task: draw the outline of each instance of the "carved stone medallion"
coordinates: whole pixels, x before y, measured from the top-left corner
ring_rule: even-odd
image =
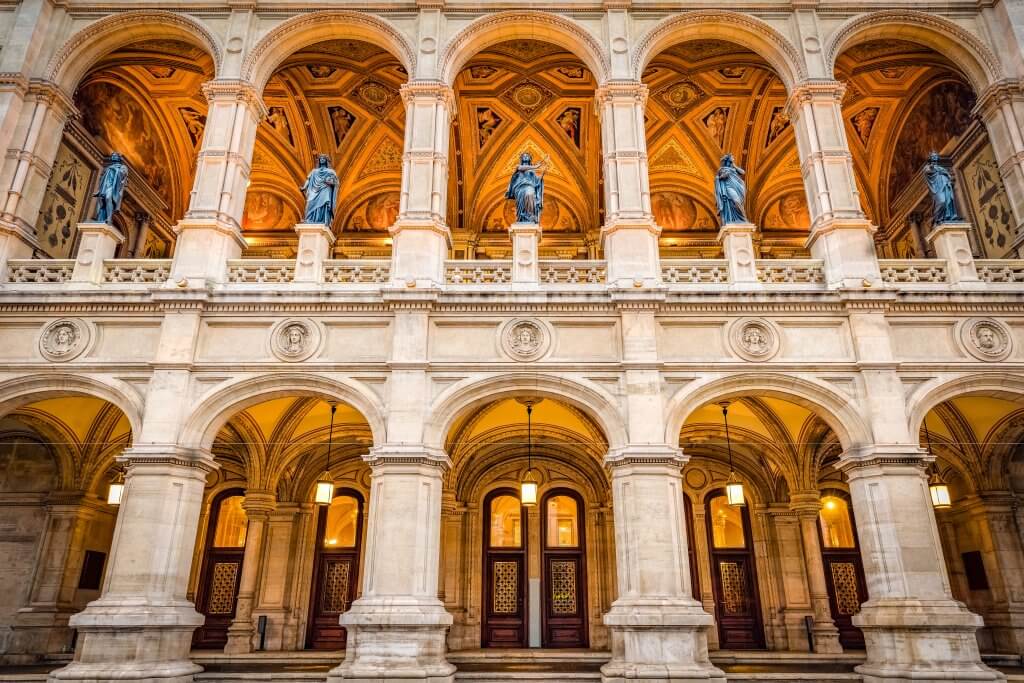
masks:
[[[1013,347],[1013,340],[1009,329],[1002,322],[992,319],[970,319],[960,324],[960,340],[962,345],[967,352],[980,360],[992,362],[1005,360],[1010,354]]]
[[[295,362],[306,360],[316,352],[320,346],[321,336],[320,328],[313,321],[301,319],[290,319],[278,323],[271,332],[270,344],[273,355],[282,361]]]
[[[774,324],[764,319],[749,319],[737,321],[733,325],[730,332],[730,341],[733,351],[742,358],[751,361],[763,361],[771,359],[778,353],[780,342],[780,336]]]
[[[517,361],[531,361],[543,356],[547,351],[550,345],[550,335],[546,327],[538,321],[527,319],[517,319],[507,322],[499,331],[501,347],[506,354]]]
[[[90,328],[85,322],[75,319],[61,319],[50,323],[43,329],[39,339],[39,349],[42,356],[50,361],[61,362],[69,361],[79,356],[86,348],[90,340]]]

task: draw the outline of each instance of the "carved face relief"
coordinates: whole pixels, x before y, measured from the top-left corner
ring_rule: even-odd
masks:
[[[756,361],[768,360],[778,352],[779,346],[779,335],[774,326],[767,320],[753,320],[741,321],[733,326],[731,338],[733,349],[737,354],[747,360]]]
[[[85,324],[78,320],[62,319],[49,324],[43,331],[40,337],[39,347],[41,355],[49,360],[59,362],[68,361],[80,355],[86,347],[89,335],[89,331]]]
[[[533,360],[544,354],[548,347],[549,343],[547,331],[540,323],[530,320],[515,320],[505,325],[501,338],[501,346],[506,353],[516,360],[524,361]]]
[[[992,319],[972,319],[962,324],[960,338],[964,349],[974,357],[984,361],[1000,361],[1009,356],[1012,349],[1012,340],[1009,330],[999,321]]]
[[[272,333],[271,340],[271,351],[281,360],[294,362],[307,359],[314,353],[319,345],[320,333],[319,329],[312,321],[300,320],[286,320],[279,324]]]

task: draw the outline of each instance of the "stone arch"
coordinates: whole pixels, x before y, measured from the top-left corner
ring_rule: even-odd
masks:
[[[340,10],[324,10],[301,14],[283,22],[267,33],[247,54],[241,68],[241,79],[251,82],[260,93],[278,66],[292,54],[301,49],[319,42],[340,37],[365,41],[388,51],[400,60],[410,75],[416,73],[416,51],[405,36],[390,22],[365,13]]]
[[[186,421],[179,440],[184,447],[210,450],[218,432],[234,414],[253,405],[276,398],[302,396],[313,396],[336,399],[349,405],[359,412],[368,423],[375,444],[384,444],[386,431],[383,406],[378,398],[367,388],[356,380],[332,378],[314,374],[296,373],[278,375],[270,374],[241,380],[216,389],[201,400]]]
[[[979,96],[990,85],[1004,78],[1004,71],[997,57],[978,37],[949,20],[931,13],[905,10],[888,10],[859,15],[842,24],[828,39],[824,48],[825,66],[830,76],[834,71],[837,58],[848,48],[856,44],[879,38],[895,38],[921,44],[932,49],[950,59],[963,72]]]
[[[799,405],[809,410],[825,421],[836,434],[844,450],[848,450],[873,443],[872,432],[851,398],[843,395],[828,386],[809,379],[772,373],[760,373],[754,372],[709,379],[681,389],[669,400],[666,410],[666,443],[677,443],[684,423],[693,411],[711,402],[747,395],[776,397]]]
[[[464,28],[446,43],[438,59],[440,79],[449,85],[453,84],[457,75],[472,57],[486,48],[501,42],[521,38],[528,38],[551,42],[575,54],[592,72],[598,84],[602,84],[608,79],[610,59],[598,39],[576,22],[552,13],[530,10],[500,12],[489,14],[474,21]]]
[[[670,16],[657,24],[640,37],[634,48],[632,63],[632,74],[634,79],[639,81],[649,62],[658,54],[672,45],[694,39],[717,39],[739,44],[763,57],[775,70],[788,91],[807,77],[807,69],[801,54],[789,40],[765,22],[748,15],[730,11],[700,10]]]
[[[129,423],[134,439],[141,432],[144,403],[138,394],[126,384],[117,381],[77,375],[63,374],[48,375],[44,374],[22,377],[6,381],[0,389],[0,417],[5,416],[22,406],[42,400],[72,396],[87,396],[103,400],[117,407],[125,416]]]
[[[459,417],[474,409],[497,400],[526,395],[537,395],[562,401],[583,411],[602,429],[611,449],[624,447],[628,441],[624,418],[614,398],[604,390],[586,381],[526,372],[512,372],[483,379],[471,378],[458,383],[449,388],[436,399],[431,407],[424,433],[424,442],[427,447],[443,449],[448,433]]]
[[[219,40],[203,23],[186,14],[160,10],[139,10],[109,15],[80,30],[64,43],[50,61],[46,69],[45,79],[57,84],[65,93],[72,93],[81,79],[100,58],[123,46],[151,39],[179,39],[194,45],[209,53],[214,63],[214,78],[220,76],[223,57],[223,50]]]
[[[1024,401],[1024,376],[1003,372],[963,375],[950,380],[937,379],[925,384],[912,396],[908,403],[908,421],[909,432],[913,438],[920,432],[925,416],[944,401],[966,395],[985,396],[1015,401]]]

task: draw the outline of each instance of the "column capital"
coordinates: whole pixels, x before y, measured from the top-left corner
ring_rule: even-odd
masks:
[[[168,466],[193,469],[202,472],[203,476],[208,473],[219,469],[213,458],[212,453],[201,451],[197,449],[188,449],[177,445],[157,444],[141,444],[132,446],[123,450],[116,460],[127,467],[129,471],[138,466]]]
[[[798,113],[799,107],[814,100],[831,100],[841,105],[846,89],[846,83],[837,80],[824,78],[810,78],[799,82],[791,89],[789,98],[786,104],[786,112],[791,116]]]
[[[984,118],[990,115],[1003,105],[1016,101],[1024,100],[1024,83],[1021,79],[1009,78],[997,81],[988,86],[979,95],[971,114]]]
[[[801,517],[812,517],[817,518],[822,506],[820,498],[820,492],[817,490],[804,490],[795,492],[790,495],[790,499],[789,510]]]
[[[411,80],[400,86],[400,93],[404,103],[407,107],[414,101],[418,99],[435,100],[446,107],[450,116],[455,116],[456,110],[454,91],[449,85],[439,80]]]
[[[18,94],[23,97],[27,94],[29,87],[29,80],[25,75],[20,72],[0,72],[0,92],[13,92]]]
[[[596,89],[595,96],[598,104],[602,106],[612,99],[632,99],[641,106],[645,106],[649,95],[649,87],[640,81],[623,80],[610,81]]]
[[[277,501],[276,494],[272,491],[253,489],[246,489],[242,506],[249,518],[259,517],[265,520],[276,508]]]
[[[874,444],[844,451],[836,466],[851,479],[868,474],[882,474],[887,471],[907,473],[911,470],[916,470],[922,475],[935,458],[918,445],[908,444]]]
[[[27,97],[44,103],[51,108],[60,113],[64,120],[70,117],[78,116],[79,112],[75,106],[71,96],[55,83],[41,79],[29,79],[25,93]]]
[[[448,455],[443,450],[422,445],[414,444],[386,444],[370,449],[369,453],[363,456],[363,460],[375,469],[382,466],[391,466],[436,467],[443,474],[451,468],[451,461]]]
[[[262,99],[261,93],[251,82],[240,79],[216,79],[205,82],[201,88],[210,106],[216,102],[235,101],[243,104],[252,110],[256,119],[261,120],[266,117],[268,110]]]
[[[604,459],[605,465],[611,468],[634,466],[666,466],[676,469],[681,468],[689,459],[680,448],[665,444],[630,444],[623,447],[610,450]]]

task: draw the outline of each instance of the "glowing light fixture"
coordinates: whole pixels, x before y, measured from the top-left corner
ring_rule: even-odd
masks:
[[[723,419],[726,437],[730,471],[729,477],[726,484],[726,493],[727,501],[730,506],[740,506],[745,505],[745,497],[743,485],[734,471],[731,448],[731,441],[728,423],[728,408],[730,404],[727,400],[719,403],[722,409]]]
[[[543,399],[530,398],[528,399],[516,399],[521,403],[525,405],[527,410],[528,432],[527,450],[528,456],[528,467],[520,485],[520,501],[522,506],[529,507],[537,506],[538,496],[538,482],[532,470],[532,413],[533,405],[540,402]]]
[[[333,477],[331,473],[331,458],[333,446],[333,427],[337,405],[337,402],[330,402],[331,414],[329,434],[329,443],[327,457],[327,467],[316,483],[314,500],[317,505],[328,505],[332,502],[334,495],[334,488]]]
[[[951,506],[951,498],[948,486],[940,474],[933,461],[932,468],[932,473],[929,479],[929,491],[934,509],[949,509]],[[923,423],[925,433],[926,445],[929,456],[933,456],[930,434],[927,424],[927,417]]]
[[[123,470],[119,470],[113,481],[111,483],[108,490],[107,501],[109,505],[117,506],[121,504],[124,490],[124,477]]]

